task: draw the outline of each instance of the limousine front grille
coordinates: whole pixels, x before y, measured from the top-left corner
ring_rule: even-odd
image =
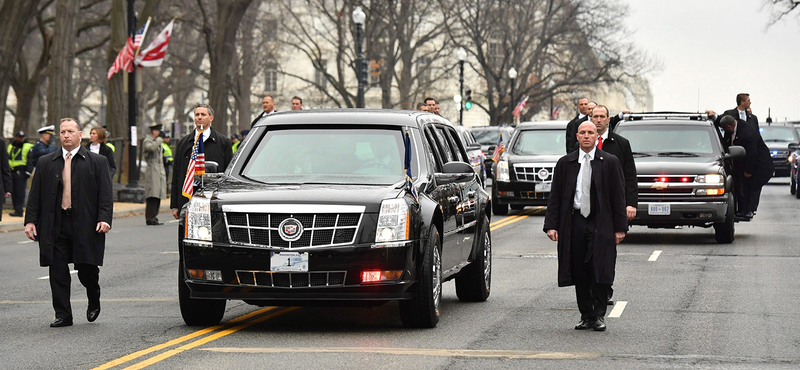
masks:
[[[254,286],[292,288],[325,287],[332,286],[343,286],[345,282],[346,271],[310,272],[282,272],[260,271],[247,271],[237,270],[236,273],[239,285]]]
[[[361,221],[362,213],[301,213],[297,214],[281,213],[230,212],[224,212],[225,221],[230,243],[250,246],[286,249],[309,247],[319,247],[343,245],[354,243],[357,231]],[[286,239],[280,231],[282,223],[290,218],[296,220],[301,226],[298,237]]]

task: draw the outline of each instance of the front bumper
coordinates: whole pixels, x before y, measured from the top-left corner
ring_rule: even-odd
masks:
[[[706,227],[721,222],[725,221],[728,209],[728,197],[716,197],[713,200],[699,201],[661,202],[655,201],[639,200],[636,217],[628,224],[635,225],[640,225],[658,228],[665,228],[679,226],[701,226]],[[654,215],[649,213],[650,205],[663,205],[668,203],[670,207],[670,213],[667,215]]]
[[[188,269],[221,271],[222,281],[214,281],[190,278],[186,280],[192,298],[239,299],[251,302],[257,301],[265,304],[300,305],[324,302],[333,304],[360,301],[367,303],[411,299],[409,289],[417,279],[413,253],[419,245],[419,241],[410,241],[401,247],[383,248],[374,248],[370,245],[353,245],[312,249],[288,250],[243,247],[224,243],[202,244],[184,241],[181,248],[184,276],[190,276]],[[284,272],[270,271],[272,252],[308,252],[308,272]],[[403,271],[399,279],[372,283],[361,283],[361,273],[365,270],[398,270]]]
[[[536,191],[536,184],[544,184],[541,182],[524,182],[516,181],[508,182],[494,181],[492,185],[494,189],[494,199],[500,204],[508,204],[529,205],[542,206],[547,205],[549,197],[550,191]]]

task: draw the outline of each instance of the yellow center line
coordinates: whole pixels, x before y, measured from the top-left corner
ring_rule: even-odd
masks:
[[[125,368],[124,370],[128,370],[141,369],[159,362],[188,350],[210,342],[238,331],[286,313],[299,309],[301,307],[289,307],[289,308],[261,317],[227,329],[221,331],[172,350],[170,350],[153,357]]]
[[[519,214],[520,215],[510,216],[503,219],[490,224],[490,230],[494,230],[508,225],[515,222],[519,221],[530,216],[531,215],[535,215],[540,213],[545,208],[541,207],[536,207],[538,208],[526,210]]]
[[[517,215],[509,216],[491,223],[490,226],[493,227],[497,225],[505,223],[518,218],[522,218],[527,217],[528,213],[532,210],[526,210]]]
[[[99,370],[108,369],[118,365],[135,359],[148,354],[183,342],[197,337],[217,330],[235,323],[243,321],[277,308],[274,306],[270,306],[233,319],[225,323],[209,327],[183,336],[161,344],[150,347],[116,359],[94,368],[91,370]]]

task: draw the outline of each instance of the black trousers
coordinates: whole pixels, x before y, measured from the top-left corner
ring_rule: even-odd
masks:
[[[14,212],[19,214],[23,214],[23,208],[25,200],[27,181],[27,179],[24,167],[22,169],[12,170],[12,189],[10,190],[12,194],[11,196],[13,205]]]
[[[607,302],[610,296],[609,291],[611,284],[598,284],[594,272],[593,244],[595,225],[595,215],[591,214],[585,219],[579,212],[575,211],[572,216],[571,247],[571,261],[572,279],[575,284],[576,299],[582,320],[604,317],[607,311]]]
[[[61,225],[59,234],[54,245],[53,260],[49,268],[49,272],[53,306],[56,318],[72,318],[70,299],[70,292],[71,278],[68,264],[73,262],[73,246],[74,233],[72,216],[61,210]],[[86,289],[89,303],[89,310],[99,307],[100,290],[99,281],[99,268],[95,265],[75,263],[75,268],[78,272],[78,276],[81,283]]]
[[[160,204],[160,199],[155,197],[147,197],[146,200],[146,208],[145,213],[146,221],[157,221],[157,217],[159,212]]]
[[[758,185],[756,181],[752,177],[743,179],[746,184],[744,190],[747,194],[747,198],[748,202],[746,212],[755,212],[757,209],[759,204],[762,187]]]

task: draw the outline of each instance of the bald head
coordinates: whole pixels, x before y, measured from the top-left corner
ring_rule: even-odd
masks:
[[[597,139],[597,128],[595,124],[590,121],[585,121],[579,125],[577,135],[576,134],[581,150],[587,153],[591,151],[594,147]]]

